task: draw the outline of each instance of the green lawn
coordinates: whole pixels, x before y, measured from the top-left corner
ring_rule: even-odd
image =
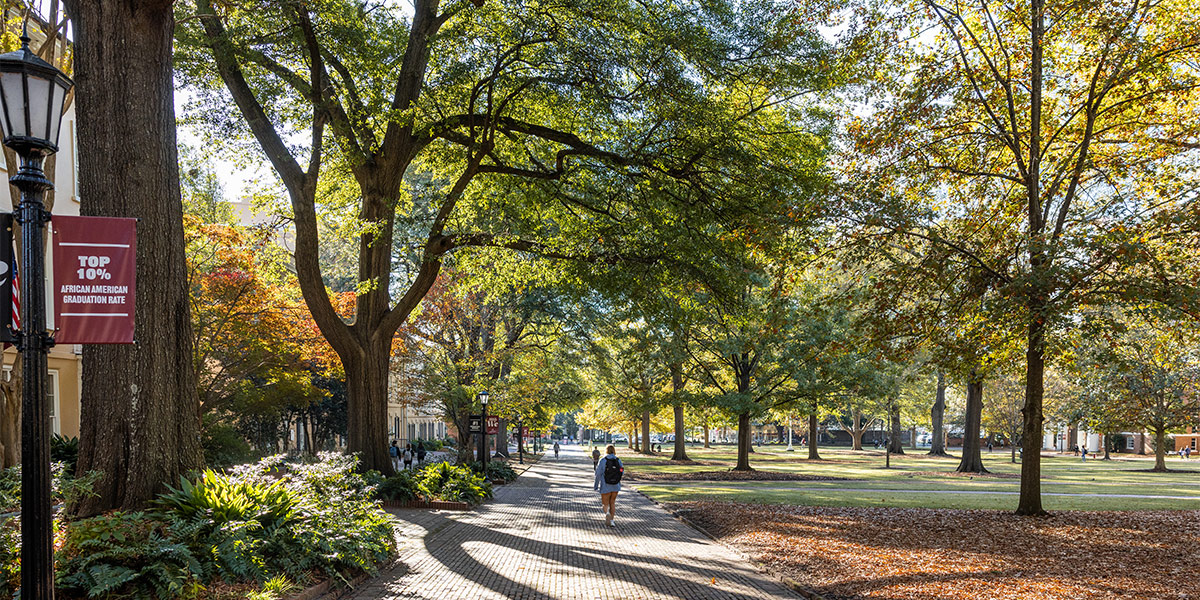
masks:
[[[764,446],[751,455],[751,466],[759,470],[841,478],[845,481],[712,482],[647,482],[637,484],[639,489],[658,501],[714,500],[796,505],[1014,509],[1017,503],[1018,479],[983,476],[971,478],[946,475],[957,467],[958,458],[936,458],[925,455],[926,449],[892,457],[891,468],[884,468],[884,453],[873,450],[854,452],[844,448],[820,447],[821,461],[808,461],[806,448],[789,453],[780,446]],[[1193,462],[1168,459],[1168,467],[1182,471],[1163,473],[1144,472],[1153,467],[1153,457],[1114,455],[1114,460],[1081,462],[1077,456],[1042,456],[1044,506],[1049,510],[1123,510],[1200,509],[1200,460]],[[704,464],[673,464],[667,446],[663,455],[651,457],[636,455],[624,448],[618,451],[633,477],[640,473],[683,473],[732,469],[737,459],[732,445],[711,448],[689,447],[689,457]],[[1011,464],[1009,452],[998,449],[992,453],[984,452],[984,466],[996,474],[1020,474],[1020,464]],[[1169,496],[1173,498],[1133,498],[1121,496]]]

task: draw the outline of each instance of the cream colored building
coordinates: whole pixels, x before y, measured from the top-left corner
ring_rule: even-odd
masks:
[[[50,404],[52,412],[52,432],[69,437],[79,436],[82,345],[57,345],[51,349],[48,358]],[[70,106],[63,118],[59,142],[59,152],[55,155],[52,181],[55,185],[52,213],[56,215],[80,215],[80,202],[78,183],[75,108]],[[15,348],[10,347],[3,352],[3,378],[8,379],[17,354]],[[13,204],[9,185],[0,185],[0,211],[11,212]],[[5,181],[15,173],[0,154],[0,164],[3,168]]]

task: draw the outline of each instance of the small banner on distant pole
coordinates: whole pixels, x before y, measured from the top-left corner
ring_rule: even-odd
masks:
[[[119,344],[134,342],[134,313],[136,266],[136,219],[124,218],[64,216],[55,215],[51,221],[53,249],[55,343],[94,344]]]

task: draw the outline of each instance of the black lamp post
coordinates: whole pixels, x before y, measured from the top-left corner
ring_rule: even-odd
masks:
[[[54,187],[45,177],[42,165],[45,157],[56,152],[64,100],[74,83],[60,71],[31,52],[27,32],[21,36],[22,48],[0,56],[0,123],[4,143],[20,156],[20,168],[9,181],[22,192],[14,219],[20,224],[22,245],[20,262],[24,275],[21,279],[20,294],[24,312],[17,344],[23,358],[21,537],[21,595],[24,600],[52,600],[54,571],[50,474],[50,424],[46,393],[47,354],[54,341],[46,330],[44,271],[44,228],[50,217],[43,204],[44,193]]]
[[[486,465],[488,461],[488,453],[486,448],[487,430],[487,406],[489,398],[489,393],[485,390],[478,393],[478,397],[482,406],[481,415],[481,426],[479,446],[479,455],[482,466],[486,469]]]

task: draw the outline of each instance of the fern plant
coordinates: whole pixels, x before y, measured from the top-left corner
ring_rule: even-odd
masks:
[[[197,588],[202,571],[200,563],[188,547],[172,539],[168,533],[167,523],[141,512],[117,513],[71,523],[68,527],[65,543],[59,557],[57,585],[65,591],[91,598],[124,595],[136,598],[171,598],[192,595]]]

